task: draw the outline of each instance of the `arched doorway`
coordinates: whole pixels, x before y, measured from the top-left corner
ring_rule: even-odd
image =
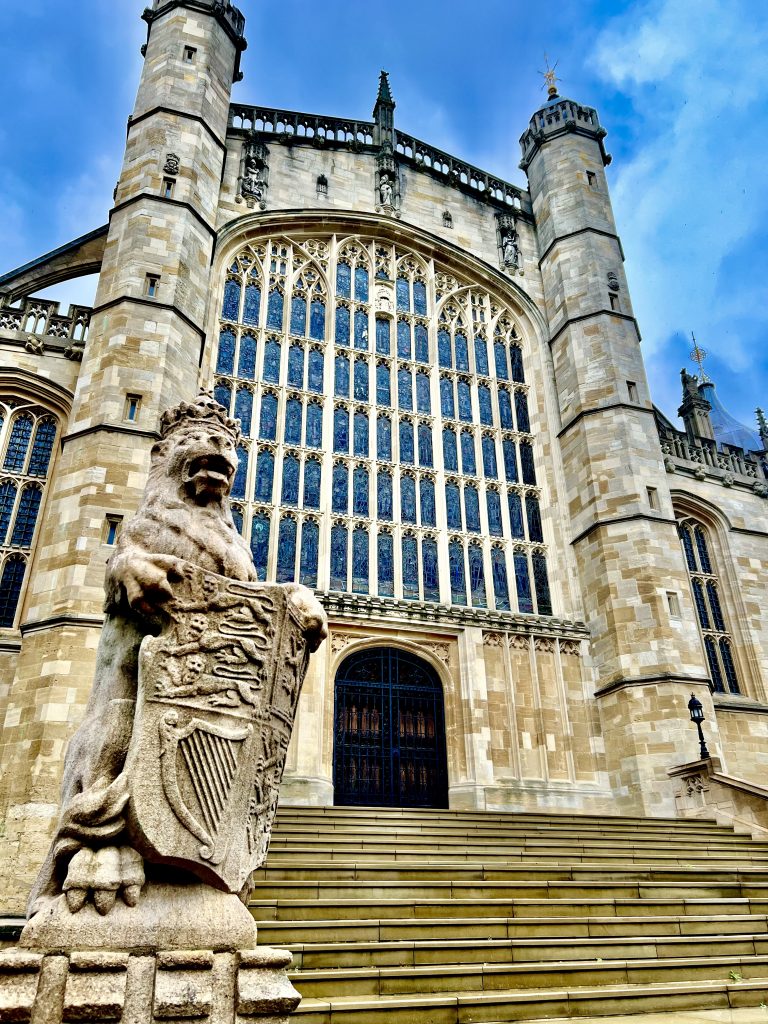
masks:
[[[338,805],[447,807],[447,771],[443,690],[438,676],[426,662],[403,650],[382,647],[365,650],[347,657],[337,672],[335,683],[334,746],[334,801]]]

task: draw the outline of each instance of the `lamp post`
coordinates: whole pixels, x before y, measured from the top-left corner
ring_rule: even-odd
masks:
[[[691,720],[695,723],[697,727],[700,746],[700,759],[709,759],[710,755],[705,742],[701,724],[705,718],[702,703],[696,698],[694,694],[691,694],[691,698],[688,705]]]

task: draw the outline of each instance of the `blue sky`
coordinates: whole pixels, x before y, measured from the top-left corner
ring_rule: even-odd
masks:
[[[654,401],[673,417],[680,399],[679,369],[689,364],[690,330],[710,354],[706,365],[730,411],[751,425],[756,405],[768,406],[768,133],[765,129],[765,101],[768,95],[768,21],[753,0],[569,0],[544,6],[507,0],[471,4],[458,0],[394,0],[378,5],[350,0],[242,0],[250,46],[244,58],[245,81],[235,89],[234,99],[297,109],[370,118],[380,68],[388,69],[397,106],[396,122],[406,131],[523,186],[517,139],[544,98],[540,76],[545,52],[558,63],[562,93],[598,108],[614,159],[608,175]],[[120,167],[125,129],[139,77],[143,0],[27,0],[0,7],[0,90],[4,99],[0,135],[0,270],[9,269],[105,222]],[[64,299],[91,300],[93,284],[81,281],[57,289]]]

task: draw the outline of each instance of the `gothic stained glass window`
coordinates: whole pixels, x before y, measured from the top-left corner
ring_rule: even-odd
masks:
[[[542,522],[541,518],[539,502],[535,496],[528,494],[525,499],[527,520],[528,524],[528,536],[531,541],[539,542],[543,542]]]
[[[421,477],[419,484],[419,488],[421,519],[421,526],[436,526],[435,486],[433,481],[427,477]]]
[[[528,485],[536,486],[536,475],[534,463],[533,452],[531,444],[527,442],[521,442],[520,447],[520,454],[523,482]]]
[[[704,637],[704,644],[713,685],[715,692],[724,693],[725,691],[722,675],[716,653],[715,642],[711,636]]]
[[[532,564],[538,614],[541,615],[552,615],[552,608],[545,555],[540,552],[534,552],[532,556]]]
[[[414,437],[413,424],[407,420],[401,420],[399,424],[399,450],[400,462],[413,465],[415,461],[414,452]]]
[[[233,332],[229,330],[224,330],[220,332],[216,369],[217,373],[232,375],[234,370],[235,337]]]
[[[331,534],[330,588],[334,590],[346,590],[347,584],[347,553],[348,535],[347,530],[344,526],[337,524],[332,527]]]
[[[354,317],[354,348],[360,350],[368,350],[368,315],[366,311],[361,309],[356,309]]]
[[[408,280],[402,277],[398,277],[396,284],[396,303],[398,311],[410,311],[410,288]]]
[[[688,568],[692,572],[696,572],[697,568],[690,531],[687,527],[680,527],[679,531],[682,541]]]
[[[428,423],[420,423],[418,427],[418,439],[419,465],[423,467],[433,467],[432,431]]]
[[[462,430],[461,435],[461,450],[462,472],[469,475],[476,475],[475,443],[473,434],[468,430]]]
[[[446,427],[442,433],[444,470],[458,472],[458,464],[457,443],[455,431]]]
[[[323,413],[322,406],[315,402],[310,402],[307,407],[306,428],[305,442],[307,447],[318,448],[322,448],[322,419]]]
[[[377,416],[377,459],[381,461],[392,461],[392,431],[390,418],[384,415]]]
[[[403,597],[407,600],[418,600],[419,594],[419,574],[417,538],[407,533],[402,540],[402,571]]]
[[[245,299],[243,318],[243,323],[251,325],[258,325],[261,299],[261,290],[258,285],[250,283],[246,286]]]
[[[347,410],[341,407],[337,407],[334,411],[334,438],[333,449],[335,453],[348,453],[349,449],[349,414]]]
[[[411,359],[411,331],[410,324],[405,320],[402,319],[397,321],[397,354],[399,358],[407,359]]]
[[[455,483],[447,483],[445,487],[446,509],[447,522],[449,529],[462,529],[462,521],[459,488]]]
[[[339,305],[336,310],[335,325],[335,341],[337,345],[348,346],[350,339],[350,312],[348,307],[343,305]]]
[[[226,382],[218,382],[214,387],[214,397],[215,401],[226,409],[227,413],[230,413],[231,397],[231,388]]]
[[[323,394],[324,363],[324,359],[322,351],[315,349],[310,349],[309,356],[308,385],[309,390],[319,394]]]
[[[438,363],[441,368],[452,369],[452,363],[451,342],[449,333],[443,329],[438,332]]]
[[[306,300],[301,296],[293,295],[291,303],[290,333],[299,336],[304,336],[306,332],[307,308]]]
[[[694,596],[694,600],[697,612],[702,629],[708,630],[710,627],[708,612],[705,604],[702,582],[698,579],[692,580],[692,587]]]
[[[369,298],[369,277],[367,269],[363,267],[356,267],[354,276],[355,280],[355,299],[360,302],[368,302]]]
[[[382,318],[376,318],[376,352],[380,354],[390,355],[390,324],[389,320]]]
[[[490,389],[485,385],[478,385],[478,392],[480,423],[484,425],[492,425],[493,419],[491,396]]]
[[[259,435],[262,439],[269,440],[276,440],[277,418],[277,396],[268,393],[262,395],[261,403],[259,427]]]
[[[519,611],[522,613],[533,613],[533,605],[527,555],[522,551],[515,551],[513,558]]]
[[[496,609],[506,611],[510,610],[510,603],[506,562],[504,551],[500,548],[493,547],[491,551],[491,561],[493,585]]]
[[[302,533],[300,563],[300,574],[299,583],[314,589],[317,585],[318,573],[319,535],[319,525],[312,520],[305,520],[302,526]]]
[[[512,537],[518,539],[524,539],[524,526],[521,497],[518,493],[510,490],[508,493],[508,500],[511,530]]]
[[[332,481],[332,509],[333,513],[347,514],[348,510],[348,468],[342,463],[337,463],[333,466]]]
[[[367,469],[363,467],[356,467],[353,473],[353,514],[359,516],[368,517],[369,513],[369,474]]]
[[[481,375],[488,376],[489,371],[487,347],[485,339],[477,335],[474,340],[474,348],[476,372]]]
[[[354,416],[354,434],[353,445],[354,455],[360,457],[367,458],[369,454],[369,428],[368,417],[365,412],[356,412]]]
[[[400,482],[401,506],[401,518],[403,522],[415,524],[417,520],[416,513],[416,490],[414,478],[407,476],[402,476]]]
[[[304,508],[320,509],[321,464],[319,460],[312,458],[306,460],[304,468],[304,480],[303,503]]]
[[[731,645],[727,639],[721,638],[719,642],[719,646],[722,664],[730,693],[740,693],[736,671],[732,656]]]
[[[266,513],[259,513],[253,517],[251,532],[251,550],[258,581],[265,581],[266,577],[268,557],[270,526],[270,521]]]
[[[414,329],[415,345],[415,359],[420,362],[429,363],[429,356],[428,335],[427,328],[421,324],[417,324]]]
[[[362,358],[357,358],[354,364],[354,378],[353,391],[355,400],[360,401],[367,402],[369,398],[369,368],[366,359]]]
[[[341,262],[337,265],[336,282],[336,294],[341,297],[350,298],[351,294],[351,268],[348,263]]]
[[[469,547],[469,571],[471,599],[473,607],[486,607],[487,603],[484,573],[482,548],[478,544],[472,543]]]
[[[502,447],[505,470],[506,480],[513,483],[518,481],[516,446],[514,441],[510,439],[504,439],[502,443]]]
[[[299,484],[299,461],[295,456],[289,455],[283,459],[281,503],[285,505],[295,506],[298,505]]]
[[[15,503],[17,488],[12,481],[7,480],[0,483],[0,544],[4,544],[10,521]]]
[[[440,384],[441,413],[443,417],[450,418],[454,418],[455,412],[453,389],[453,385],[451,379],[447,377],[440,377]]]
[[[19,547],[26,548],[31,546],[43,491],[40,487],[32,485],[25,488],[22,492],[20,499],[10,543],[12,547]]]
[[[380,471],[377,474],[377,515],[380,520],[393,521],[393,487],[391,473]]]
[[[457,333],[454,340],[455,352],[455,364],[457,370],[468,372],[470,368],[469,364],[468,345],[466,336],[461,333]]]
[[[21,593],[22,585],[26,568],[26,562],[23,558],[16,556],[11,556],[5,562],[0,580],[0,627],[7,628],[12,627]]]
[[[263,378],[266,382],[275,383],[279,383],[281,347],[280,343],[274,339],[269,339],[265,346]]]
[[[282,330],[283,322],[284,296],[279,289],[275,288],[270,291],[268,299],[266,325],[268,329],[277,330]]]
[[[511,345],[510,350],[511,374],[512,380],[518,383],[525,383],[522,354],[521,349],[516,345]]]
[[[394,548],[392,535],[382,531],[377,538],[378,587],[378,592],[381,596],[390,597],[394,596]]]
[[[334,363],[334,393],[336,397],[348,397],[350,384],[350,366],[349,359],[343,355],[336,355]]]
[[[242,535],[243,529],[243,512],[241,508],[236,506],[231,506],[230,510],[235,527],[238,533]]]
[[[424,600],[435,602],[439,601],[439,584],[437,544],[433,538],[425,538],[422,543],[422,575]]]
[[[458,401],[459,419],[466,422],[472,422],[472,409],[469,384],[465,381],[459,380],[457,385]]]
[[[715,585],[712,581],[708,581],[706,585],[706,589],[713,621],[714,629],[722,632],[726,631],[724,620],[717,590]]]
[[[278,583],[293,582],[295,575],[295,565],[297,534],[297,521],[291,517],[286,517],[281,520],[278,535],[277,566],[276,580]]]
[[[238,362],[238,376],[243,379],[251,380],[255,379],[256,355],[256,340],[254,336],[246,333],[241,337],[240,344]]]
[[[326,311],[324,302],[318,299],[314,299],[311,303],[310,310],[310,337],[315,340],[322,341],[325,335],[325,323]]]
[[[368,594],[369,585],[369,536],[366,529],[358,527],[353,530],[352,539],[352,588],[354,593]]]
[[[301,345],[294,344],[290,346],[288,354],[288,367],[287,376],[288,384],[294,387],[303,388],[304,372],[304,351]]]
[[[488,477],[496,479],[498,475],[495,445],[494,437],[488,435],[484,435],[481,442],[482,446],[483,464],[484,474]]]
[[[256,468],[256,478],[254,492],[254,500],[257,501],[267,503],[271,502],[272,496],[274,469],[274,455],[268,449],[262,449],[258,454]]]
[[[477,490],[474,486],[465,486],[464,491],[466,526],[468,532],[480,533],[480,521],[479,498]]]
[[[463,547],[459,541],[452,541],[449,545],[449,568],[451,588],[451,599],[453,604],[465,606],[467,603]]]
[[[397,374],[398,388],[398,404],[400,409],[411,411],[413,407],[412,379],[410,370],[406,369],[400,369]]]
[[[29,476],[43,477],[47,474],[57,427],[54,419],[46,418],[38,422],[28,468]]]
[[[496,374],[497,378],[501,380],[507,380],[509,379],[506,349],[505,345],[501,342],[494,342],[494,355]]]
[[[527,397],[525,393],[521,391],[515,391],[515,411],[517,423],[517,428],[519,432],[530,433],[530,422],[528,410]]]
[[[430,388],[429,378],[426,372],[418,371],[416,374],[416,394],[417,408],[418,412],[427,414],[431,413]]]
[[[222,311],[222,319],[237,322],[239,318],[239,314],[241,291],[241,286],[239,282],[232,280],[228,280],[225,284]]]
[[[238,445],[236,449],[238,464],[231,490],[231,497],[236,498],[245,498],[245,493],[249,454],[247,449],[242,445]],[[0,528],[0,542],[2,542],[2,531]]]
[[[425,317],[427,313],[427,306],[426,289],[425,285],[422,281],[416,280],[413,285],[413,301],[414,313]]]
[[[500,495],[497,491],[488,489],[486,499],[489,529],[489,533],[493,536],[502,536],[503,532],[501,506],[501,499]]]
[[[514,429],[514,422],[512,413],[512,409],[510,393],[504,388],[499,388],[498,395],[500,418],[502,428],[507,429]]]
[[[253,400],[253,393],[249,388],[241,387],[237,389],[235,405],[235,418],[240,420],[242,434],[247,437],[251,435]]]
[[[701,571],[708,574],[712,574],[712,566],[710,561],[708,549],[703,530],[698,526],[693,529],[700,561]]]
[[[376,368],[376,401],[378,405],[390,406],[391,402],[390,373],[388,365],[384,363],[379,363]]]

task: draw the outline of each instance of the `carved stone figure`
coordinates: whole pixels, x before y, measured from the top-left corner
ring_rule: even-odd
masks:
[[[503,254],[504,266],[516,268],[519,264],[520,254],[516,231],[512,228],[508,228],[508,233],[504,236],[502,244]]]
[[[248,887],[251,872],[264,860],[294,714],[309,657],[328,633],[324,611],[309,590],[297,585],[258,584],[249,548],[234,526],[227,499],[238,465],[236,450],[240,427],[209,394],[203,393],[193,404],[183,403],[163,415],[144,497],[137,514],[124,525],[106,572],[106,617],[98,652],[94,685],[82,724],[73,738],[66,756],[59,825],[29,903],[33,914],[62,892],[73,915],[91,900],[99,914],[109,913],[119,897],[128,907],[138,904],[148,861],[159,879],[196,878],[228,893]]]
[[[258,160],[255,157],[251,156],[246,159],[245,173],[243,177],[241,188],[242,195],[253,199],[260,202],[264,196],[266,186]]]
[[[388,175],[382,173],[379,187],[381,204],[382,206],[391,207],[393,204],[393,186]]]
[[[166,160],[164,165],[163,172],[170,175],[178,175],[180,168],[180,158],[177,154],[169,152],[166,156]]]

